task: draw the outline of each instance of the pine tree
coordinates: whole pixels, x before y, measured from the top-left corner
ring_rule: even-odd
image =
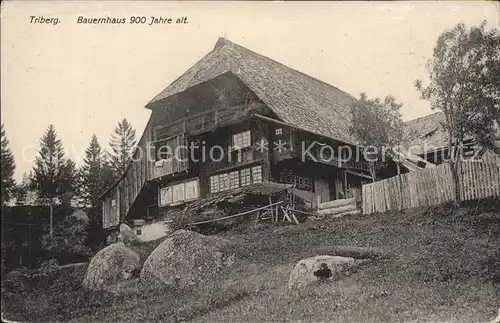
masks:
[[[25,174],[24,172],[21,184],[17,186],[15,194],[16,204],[16,205],[21,206],[28,205],[29,203],[29,195],[28,197],[29,191],[29,178],[26,172]]]
[[[135,137],[135,131],[130,123],[124,118],[123,120],[119,122],[112,135],[111,134],[110,146],[112,151],[109,155],[109,164],[115,171],[118,176],[122,175],[125,171],[131,159],[131,155],[136,144]]]
[[[93,218],[100,213],[100,204],[98,198],[108,187],[112,185],[115,179],[112,170],[106,163],[102,149],[95,134],[93,134],[90,144],[85,153],[85,158],[79,174],[80,178],[80,185],[81,197],[85,205],[91,207],[91,214]]]
[[[9,147],[8,148],[9,143],[8,139],[7,139],[3,123],[0,127],[1,137],[1,196],[1,204],[2,206],[12,198],[15,190],[15,182],[14,178],[15,164],[14,157]]]
[[[81,193],[81,197],[85,205],[93,207],[97,206],[96,198],[99,193],[100,174],[103,162],[102,157],[102,152],[95,133],[91,140],[90,145],[85,152],[85,156],[84,163],[80,170],[81,187],[80,185]]]
[[[75,163],[66,157],[61,140],[57,136],[54,126],[50,125],[45,133],[41,138],[39,156],[36,157],[33,169],[33,175],[30,182],[32,188],[37,194],[40,202],[47,204],[48,203],[54,204],[55,203],[69,205],[75,193],[76,187],[76,172]]]

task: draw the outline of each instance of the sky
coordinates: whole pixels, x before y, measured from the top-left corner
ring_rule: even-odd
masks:
[[[416,79],[428,80],[425,65],[440,34],[460,22],[476,26],[486,19],[488,28],[499,28],[499,2],[490,1],[430,2],[219,2],[74,1],[3,1],[1,7],[1,117],[16,160],[16,179],[21,180],[23,173],[31,170],[40,140],[50,123],[54,125],[68,155],[79,164],[94,132],[104,147],[119,120],[127,118],[137,131],[137,139],[141,136],[151,112],[144,107],[152,98],[211,50],[220,36],[225,38],[335,86],[357,97],[363,91],[371,97],[395,96],[403,104],[402,113],[405,121],[431,113],[428,102],[421,100],[413,84]],[[89,18],[127,18],[127,24],[105,25],[77,24],[78,16]],[[187,17],[187,24],[149,24],[150,16],[172,18]],[[60,19],[58,25],[30,23],[31,16]],[[146,24],[129,24],[129,17],[146,17]]]

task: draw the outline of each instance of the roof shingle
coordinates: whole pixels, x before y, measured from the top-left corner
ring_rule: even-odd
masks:
[[[448,146],[447,135],[441,124],[445,121],[445,116],[443,112],[437,112],[432,114],[412,120],[406,122],[406,130],[409,136],[413,138],[408,145],[413,147],[412,151],[417,154],[421,154],[424,153],[424,149],[429,150],[438,149]]]
[[[275,61],[222,38],[219,38],[214,49],[205,56],[153,99],[147,106],[176,94],[184,91],[193,86],[207,81],[227,72],[231,72],[236,76],[266,104],[283,121],[311,132],[348,143],[356,143],[357,141],[349,132],[351,120],[350,106],[355,99],[353,96],[317,79],[295,70]]]

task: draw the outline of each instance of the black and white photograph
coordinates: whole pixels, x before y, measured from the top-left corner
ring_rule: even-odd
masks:
[[[471,322],[500,323],[500,2],[494,1],[47,1],[2,1],[1,7],[1,322],[424,322]]]

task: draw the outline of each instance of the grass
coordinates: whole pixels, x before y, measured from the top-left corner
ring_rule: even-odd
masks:
[[[67,277],[58,280],[53,286],[10,295],[5,301],[4,314],[7,319],[22,321],[67,321],[78,322],[101,321],[215,322],[236,321],[331,321],[354,322],[421,321],[487,322],[497,315],[500,302],[500,208],[496,205],[488,209],[493,204],[471,205],[457,211],[445,206],[424,210],[420,209],[375,215],[323,220],[312,225],[282,226],[263,225],[220,234],[231,242],[239,262],[217,280],[209,281],[193,290],[177,291],[142,285],[137,281],[128,282],[121,294],[83,292],[79,285],[82,277]],[[372,247],[384,254],[341,280],[308,288],[297,294],[287,294],[286,287],[289,273],[297,261],[303,258],[332,252],[338,246]]]

